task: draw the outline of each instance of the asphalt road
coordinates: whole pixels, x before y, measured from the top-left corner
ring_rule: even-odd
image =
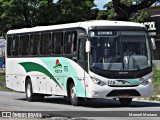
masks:
[[[9,92],[4,92],[0,91],[0,111],[6,111],[31,112],[37,112],[42,113],[42,117],[45,119],[59,117],[64,117],[71,118],[76,117],[91,119],[98,119],[98,117],[104,117],[102,118],[109,117],[110,117],[110,119],[116,118],[115,119],[122,117],[123,120],[128,118],[124,118],[125,116],[127,117],[131,118],[140,119],[140,117],[131,116],[129,117],[129,112],[133,115],[135,115],[148,114],[150,113],[154,115],[154,114],[158,113],[159,118],[155,117],[148,117],[141,116],[143,120],[144,118],[149,120],[152,118],[152,119],[156,119],[158,120],[160,117],[160,102],[142,101],[133,101],[129,107],[124,107],[120,105],[119,101],[110,99],[100,99],[90,100],[84,101],[83,105],[79,106],[73,106],[68,103],[67,102],[63,97],[59,97],[55,96],[47,97],[42,101],[36,102],[27,102],[25,98],[25,93]]]

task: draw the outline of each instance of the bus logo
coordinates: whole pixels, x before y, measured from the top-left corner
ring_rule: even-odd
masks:
[[[52,68],[62,68],[62,66],[59,61],[58,59],[57,59],[54,67]]]
[[[57,59],[55,63],[55,66],[52,67],[55,68],[55,73],[62,73],[62,68],[61,70],[62,66],[58,59]]]

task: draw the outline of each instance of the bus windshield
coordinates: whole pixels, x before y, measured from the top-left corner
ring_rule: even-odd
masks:
[[[139,70],[144,69],[151,66],[151,56],[149,44],[149,39],[148,41],[147,35],[145,31],[90,31],[91,48],[90,59],[90,67],[93,68],[101,70],[109,70],[124,71],[128,71]]]

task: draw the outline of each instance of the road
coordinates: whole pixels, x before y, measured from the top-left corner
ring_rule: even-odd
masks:
[[[120,105],[119,101],[118,101],[110,99],[103,100],[105,99],[88,100],[83,103],[83,105],[79,106],[73,106],[67,103],[66,99],[62,97],[53,96],[49,97],[44,97],[46,98],[42,101],[38,102],[27,102],[25,98],[25,93],[9,92],[4,92],[0,91],[0,111],[34,111],[42,113],[43,118],[57,117],[59,116],[66,117],[73,117],[75,116],[87,118],[104,117],[109,117],[113,118],[113,116],[118,117],[123,117],[123,114],[128,115],[128,110],[129,111],[133,112],[133,113],[138,111],[137,115],[138,114],[144,112],[144,111],[150,113],[150,111],[158,111],[158,117],[160,114],[160,102],[140,101],[133,101],[129,107],[124,107]],[[157,117],[153,117],[153,118],[158,120],[158,118]],[[151,118],[147,117],[148,120]],[[123,111],[127,111],[127,112],[123,112]],[[128,117],[130,116],[125,116]]]

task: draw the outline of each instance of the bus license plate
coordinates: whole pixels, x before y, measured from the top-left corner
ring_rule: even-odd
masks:
[[[117,97],[122,98],[129,98],[129,95],[120,95]]]

